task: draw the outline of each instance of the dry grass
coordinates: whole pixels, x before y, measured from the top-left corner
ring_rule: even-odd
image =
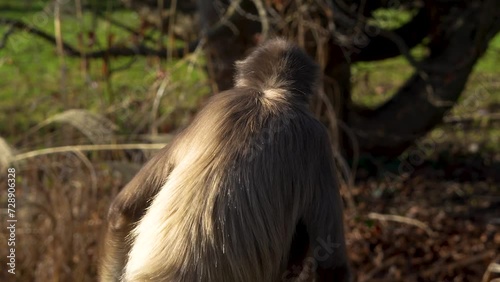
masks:
[[[5,139],[0,137],[0,169],[4,169],[9,163],[10,159],[11,160],[15,153],[12,147],[7,143]]]
[[[91,172],[81,157],[72,153],[47,156],[31,159],[29,163],[17,169],[17,226],[16,277],[20,281],[95,281],[96,273],[97,243],[103,218],[112,195],[123,185],[122,178],[103,166],[97,169],[93,167]],[[2,248],[0,261],[5,265],[6,261],[6,248]],[[97,186],[93,187],[89,179],[93,173],[97,179]],[[12,281],[5,277],[0,277],[1,281]],[[2,242],[5,238],[6,234],[2,233]],[[8,275],[4,271],[1,275]],[[7,181],[2,179],[3,184]],[[5,197],[2,202],[6,202]]]
[[[55,115],[47,119],[31,129],[26,135],[30,135],[35,133],[44,127],[54,123],[66,124],[76,129],[86,136],[92,143],[97,144],[110,142],[114,140],[114,131],[118,128],[115,124],[103,116],[81,109],[71,109]]]
[[[17,217],[16,240],[16,277],[18,281],[95,281],[99,239],[108,206],[112,199],[141,166],[135,165],[128,159],[114,156],[113,162],[94,152],[83,153],[76,150],[53,154],[34,155],[30,158],[14,165],[16,169],[16,213]],[[7,248],[0,248],[0,263],[6,264]],[[1,272],[0,281],[13,281],[7,272]],[[2,242],[6,242],[8,234],[3,231],[0,235]],[[7,218],[6,210],[2,210],[1,219],[4,223]],[[141,146],[149,149],[162,147],[151,143],[151,146]],[[7,203],[6,195],[2,194],[0,202]],[[7,183],[4,173],[0,178],[1,183]],[[127,146],[133,148],[142,148],[139,146]],[[111,145],[120,149],[119,145]]]
[[[349,225],[348,242],[359,281],[478,281],[486,272],[489,264],[495,262],[495,253],[500,245],[500,232],[493,222],[495,210],[490,211],[489,215],[478,211],[492,206],[494,196],[484,198],[479,206],[450,202],[457,190],[468,191],[472,184],[477,191],[463,198],[473,202],[479,200],[477,193],[499,193],[492,182],[463,183],[418,176],[403,181],[371,179],[356,184],[352,189],[357,208],[357,217],[348,210],[347,221]],[[16,277],[18,281],[95,281],[98,255],[98,244],[108,204],[140,166],[125,159],[115,159],[112,163],[99,156],[80,155],[73,153],[62,153],[34,157],[17,169],[17,253]],[[6,264],[6,248],[0,248],[0,263]],[[0,281],[11,281],[4,271],[0,277]],[[385,214],[376,217],[370,216],[370,212]],[[7,234],[3,232],[0,239],[5,242]],[[89,179],[96,177],[96,187]],[[2,222],[6,220],[6,214],[2,213]],[[495,277],[496,273],[490,272],[489,277]],[[7,202],[3,193],[1,202]],[[0,183],[6,183],[5,178],[1,178]]]

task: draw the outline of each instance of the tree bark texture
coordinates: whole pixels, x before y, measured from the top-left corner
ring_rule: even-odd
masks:
[[[336,104],[337,116],[356,137],[360,152],[378,156],[394,157],[400,154],[418,138],[424,135],[441,122],[444,115],[457,101],[477,60],[484,54],[489,42],[500,29],[500,1],[496,0],[461,2],[455,6],[437,1],[427,1],[409,22],[394,30],[377,30],[376,34],[371,34],[365,45],[348,47],[334,38],[328,41],[328,60],[324,68],[325,74],[325,92],[330,102]],[[415,68],[415,72],[389,101],[374,109],[361,109],[351,102],[350,64],[361,61],[374,61],[392,57],[404,54]],[[237,14],[228,25],[227,32],[209,38],[207,48],[210,74],[220,91],[231,87],[235,61],[244,56],[246,50],[254,45],[256,36],[260,32],[258,22],[250,20],[242,14]],[[223,7],[217,7],[212,2],[221,2],[198,0],[202,25],[208,27],[215,24],[224,14]],[[424,38],[429,38],[429,55],[417,63],[408,52],[411,48],[421,43]],[[256,15],[252,10],[252,0],[242,0],[241,6],[246,12]],[[347,154],[352,153],[351,143],[345,137],[341,142]],[[343,30],[349,30],[348,20],[342,20],[334,23]],[[334,20],[336,9],[335,1],[330,1]],[[364,22],[364,30],[373,30],[378,29]],[[351,28],[359,28],[357,21]],[[372,11],[375,7],[367,7]]]

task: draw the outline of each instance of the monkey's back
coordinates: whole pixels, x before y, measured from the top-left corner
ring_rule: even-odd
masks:
[[[314,189],[300,189],[304,187],[320,187],[317,178],[318,171],[331,170],[328,154],[322,155],[318,149],[327,147],[329,141],[324,127],[308,113],[305,104],[292,103],[282,96],[247,88],[240,88],[221,93],[213,97],[188,128],[173,141],[171,152],[174,167],[167,180],[134,232],[134,240],[125,276],[126,281],[169,281],[260,282],[280,280],[285,269],[295,228],[319,192]]]

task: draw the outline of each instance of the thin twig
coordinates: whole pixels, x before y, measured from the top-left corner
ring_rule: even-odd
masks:
[[[74,151],[75,154],[82,162],[88,169],[90,173],[90,179],[91,187],[89,191],[91,192],[91,196],[95,199],[97,197],[98,181],[97,174],[95,169],[91,161],[80,151]]]
[[[257,9],[259,15],[261,26],[262,26],[261,31],[261,40],[264,41],[266,40],[269,34],[269,23],[266,10],[262,1],[263,0],[252,0],[254,4]]]
[[[494,261],[490,263],[482,278],[481,282],[490,282],[491,274],[494,273],[500,273],[500,263],[497,263],[498,257],[494,260]],[[492,279],[491,281],[493,281]]]
[[[454,269],[463,267],[492,257],[495,255],[495,251],[489,250],[487,251],[474,256],[468,257],[464,259],[451,263],[447,265],[437,265],[427,270],[422,272],[421,275],[423,277],[429,277],[443,271],[450,271]]]
[[[173,0],[172,2],[171,0],[171,8],[170,6],[171,15],[169,19],[168,34],[168,38],[170,46],[174,46],[174,37],[175,37],[174,33],[175,17],[177,6],[177,0]],[[172,48],[169,48],[168,51],[167,58],[170,62],[171,61],[173,57]],[[163,30],[163,28],[160,29]]]
[[[166,143],[158,143],[156,144],[115,144],[93,145],[87,145],[65,146],[49,148],[37,150],[32,151],[15,155],[12,159],[8,160],[11,162],[18,162],[22,160],[28,159],[41,156],[46,155],[79,151],[95,151],[118,150],[129,150],[133,149],[144,150],[157,150],[162,148],[168,144]]]
[[[345,160],[339,152],[338,146],[332,146],[335,159],[340,167],[342,168],[343,175],[346,180],[348,186],[345,190],[346,199],[353,214],[356,215],[358,214],[353,195],[352,194],[350,188],[354,186],[354,181],[355,175]],[[339,134],[339,120],[335,117],[335,112],[331,103],[324,93],[324,88],[319,91],[320,100],[321,99],[325,105],[327,109],[325,112],[330,123],[332,128],[333,134],[332,138],[338,138]],[[356,168],[353,166],[354,172]],[[338,142],[333,143],[338,145]]]
[[[239,33],[238,29],[234,26],[233,21],[240,16],[236,12],[239,8],[242,1],[243,0],[233,0],[235,1],[231,1],[231,3],[224,14],[217,23],[216,23],[206,32],[205,36],[208,38],[212,38],[216,36],[218,31],[222,31],[225,27],[227,27],[232,31],[234,35],[238,35]]]
[[[368,214],[368,218],[373,219],[384,221],[391,221],[403,223],[415,226],[420,228],[424,230],[429,236],[433,237],[437,235],[437,233],[432,230],[428,225],[421,221],[415,219],[402,216],[396,215],[381,214],[372,212]]]
[[[500,113],[490,113],[486,114],[482,114],[466,116],[454,116],[446,117],[443,119],[444,123],[449,124],[456,124],[471,123],[476,121],[480,121],[484,119],[488,121],[500,121]]]
[[[95,10],[95,15],[101,19],[101,20],[106,21],[113,25],[126,31],[132,34],[137,37],[141,37],[144,41],[154,42],[155,40],[152,36],[144,34],[144,35],[130,27],[123,23],[119,21],[114,19],[110,16],[105,16],[102,12],[96,11]]]
[[[373,281],[372,279],[376,274],[389,267],[393,265],[399,260],[401,259],[401,255],[395,255],[383,261],[380,265],[376,266],[372,269],[366,274],[359,277],[359,281],[362,282],[369,281]]]

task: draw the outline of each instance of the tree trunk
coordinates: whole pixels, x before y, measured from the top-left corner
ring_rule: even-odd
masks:
[[[234,68],[235,61],[244,57],[246,51],[255,45],[253,35],[259,31],[261,25],[257,22],[251,21],[241,15],[240,9],[246,11],[252,11],[253,7],[250,1],[242,1],[238,10],[234,9],[230,6],[230,1],[214,1],[198,0],[198,5],[200,13],[200,19],[202,31],[202,35],[207,39],[206,46],[206,53],[208,73],[212,81],[212,89],[214,93],[232,88],[233,84]],[[240,2],[236,0],[232,3]]]
[[[456,102],[459,97],[476,62],[485,51],[489,42],[500,29],[500,1],[491,0],[482,5],[478,3],[472,4],[450,23],[444,34],[431,41],[431,55],[423,61],[415,73],[388,102],[374,110],[368,115],[361,115],[354,111],[349,112],[347,123],[358,138],[361,151],[370,153],[374,155],[395,156],[401,153],[418,138],[424,135],[442,120],[443,116]]]
[[[483,55],[489,42],[500,29],[500,1],[496,0],[463,2],[453,6],[430,1],[414,16],[410,22],[393,31],[380,31],[376,36],[372,36],[366,46],[348,54],[344,48],[330,40],[330,48],[325,71],[325,93],[331,103],[336,103],[337,115],[356,138],[361,153],[390,157],[399,155],[418,138],[424,135],[440,122],[445,114],[457,101],[477,60]],[[350,64],[354,62],[378,60],[404,54],[409,57],[408,50],[421,42],[426,36],[430,37],[430,55],[420,63],[410,62],[416,66],[415,73],[388,102],[372,110],[361,110],[351,103]],[[221,91],[233,86],[234,61],[240,59],[248,48],[255,44],[253,38],[259,30],[259,24],[237,15],[231,22],[239,29],[235,35],[228,32],[209,37],[207,48],[208,52],[210,74]],[[205,27],[213,25],[221,19],[221,12],[208,1],[199,0],[201,17]],[[340,142],[348,154],[353,152],[345,136]],[[252,8],[252,1],[241,1],[244,10]],[[356,29],[360,26],[355,21]],[[337,27],[343,23],[336,23]]]

